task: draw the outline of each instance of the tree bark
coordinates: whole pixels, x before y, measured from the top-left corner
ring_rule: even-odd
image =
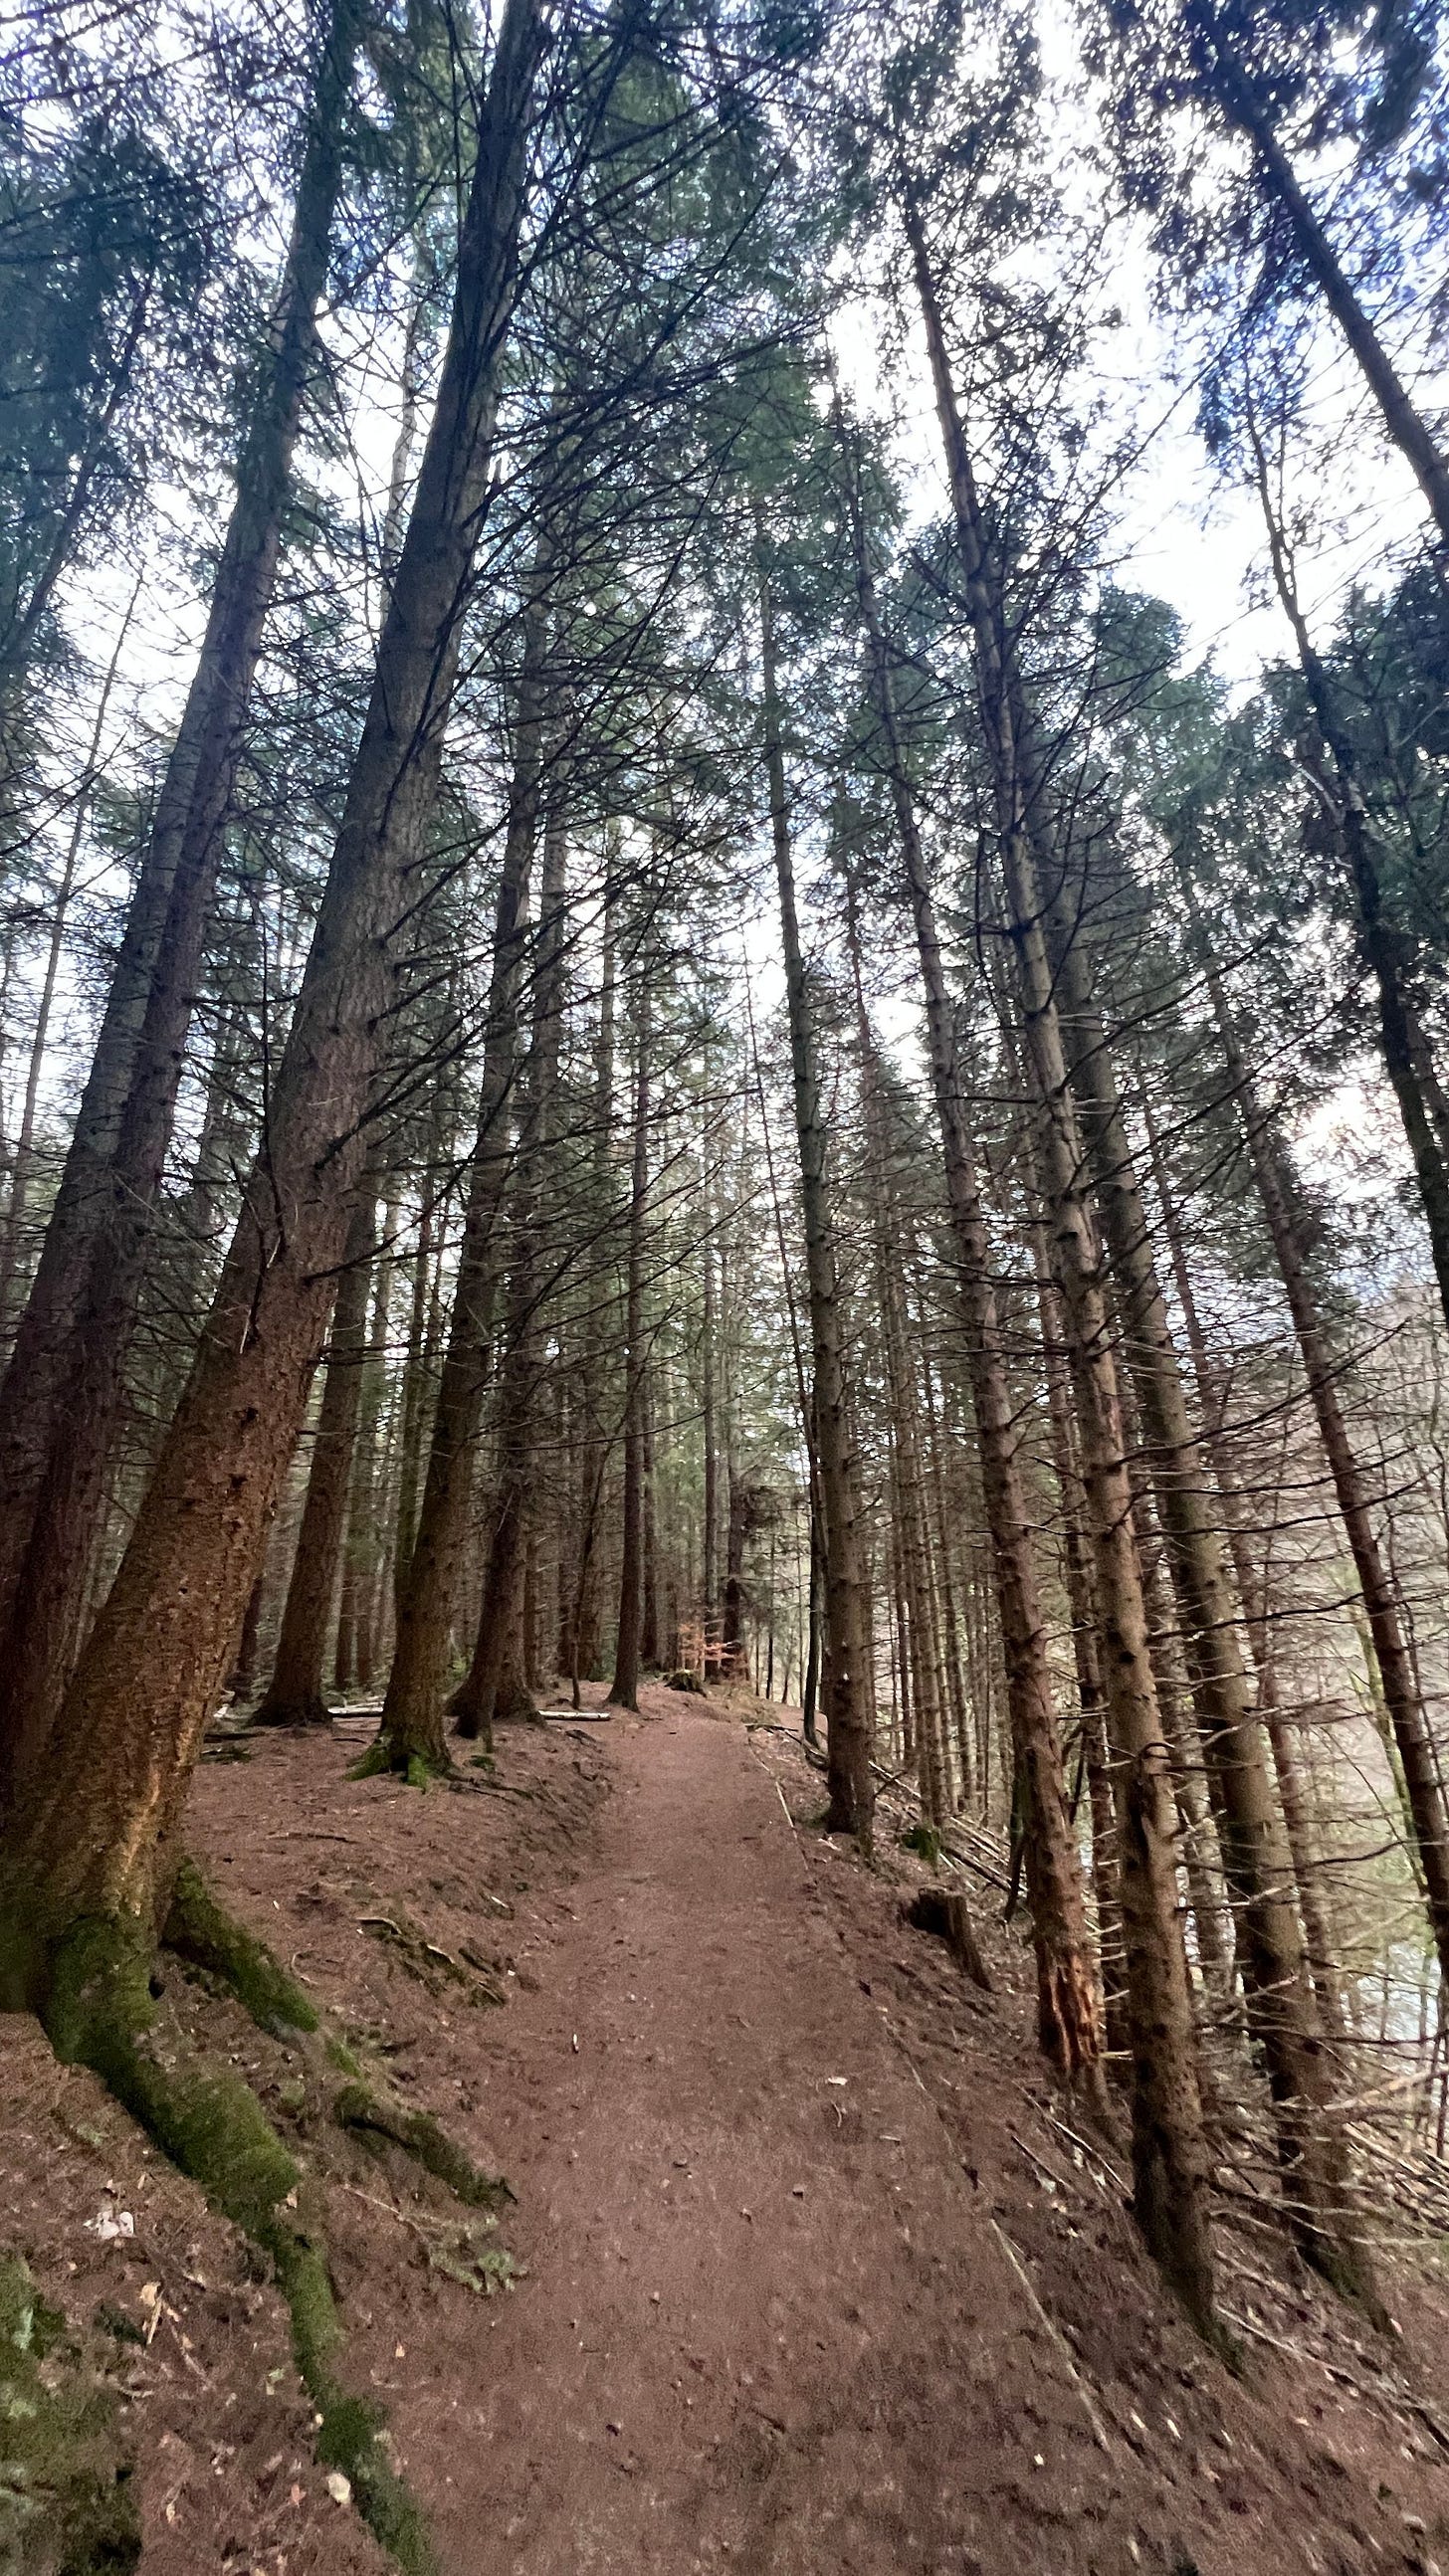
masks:
[[[1207,2209],[1208,2166],[1187,1973],[1176,1906],[1173,1797],[1169,1762],[1150,1663],[1113,1355],[1096,1244],[1079,1183],[1085,1160],[1071,1098],[1012,720],[1012,675],[1004,665],[975,480],[951,378],[942,316],[918,207],[908,189],[903,211],[926,333],[975,651],[979,706],[995,805],[995,830],[1017,970],[1029,1065],[1035,1083],[1055,1271],[1062,1296],[1093,1549],[1116,1792],[1133,2072],[1134,2211],[1150,2249],[1190,2315],[1205,2333],[1215,2336],[1213,2255]]]
[[[0,1653],[8,1687],[5,1726],[17,1769],[44,1738],[75,1654],[102,1530],[110,1455],[122,1399],[122,1375],[143,1281],[150,1216],[169,1140],[209,910],[277,560],[343,165],[345,113],[361,19],[356,0],[338,0],[317,73],[272,352],[257,392],[203,644],[140,871],[99,1039],[49,1228],[0,1399]]]
[[[118,1575],[74,1676],[42,1764],[6,1837],[6,1988],[49,2010],[70,1938],[87,1921],[127,1948],[150,1938],[167,1889],[177,1823],[204,1726],[220,1687],[328,1326],[338,1268],[366,1154],[364,1128],[390,992],[389,944],[413,904],[409,867],[432,799],[458,660],[462,615],[489,481],[501,353],[515,296],[531,104],[546,40],[532,0],[510,0],[497,39],[462,236],[449,345],[334,856],[257,1163],[190,1381],[168,1433]]]
[[[1178,868],[1192,911],[1198,948],[1254,1174],[1305,1369],[1311,1399],[1360,1587],[1388,1715],[1402,1770],[1429,1922],[1443,1978],[1449,1983],[1449,1827],[1434,1749],[1404,1634],[1396,1591],[1386,1569],[1338,1395],[1336,1364],[1318,1309],[1301,1243],[1294,1182],[1286,1154],[1248,1072],[1185,871]]]
[[[782,928],[802,1190],[813,1369],[812,1396],[825,1549],[825,1710],[829,1800],[826,1831],[854,1834],[869,1848],[874,1811],[868,1635],[862,1576],[857,1463],[850,1434],[834,1224],[813,1017],[797,919],[781,727],[773,600],[762,560],[760,586],[765,761]]]
[[[1349,2220],[1350,2181],[1343,2141],[1332,2113],[1332,2069],[1323,2056],[1318,2014],[1294,1900],[1291,1860],[1279,1821],[1268,1754],[1240,1648],[1240,1616],[1227,1549],[1213,1510],[1155,1262],[1149,1218],[1138,1180],[1112,1058],[1083,955],[1061,899],[1052,907],[1051,946],[1070,1068],[1121,1316],[1122,1332],[1184,1645],[1252,2029],[1267,2066],[1288,2210],[1299,2251],[1340,2291],[1379,2312],[1371,2266]],[[1210,1889],[1194,1888],[1203,1968],[1212,1975],[1220,1946]]]
[[[1405,457],[1421,487],[1444,544],[1449,546],[1449,467],[1403,385],[1304,192],[1267,114],[1229,44],[1211,0],[1194,0],[1188,14],[1191,25],[1205,40],[1213,61],[1208,75],[1214,95],[1230,122],[1250,140],[1265,185],[1284,219],[1299,255],[1322,292],[1377,403],[1390,438]]]
[[[470,1670],[451,1704],[461,1734],[491,1742],[495,1722],[536,1719],[525,1593],[534,1550],[536,1466],[544,1361],[540,1309],[545,1284],[542,1239],[544,1184],[553,1135],[562,1003],[562,972],[567,901],[566,851],[557,762],[552,765],[535,955],[532,1030],[511,1188],[514,1219],[506,1314],[498,1365],[497,1487],[494,1525]]]
[[[253,1722],[277,1727],[331,1723],[324,1685],[360,1405],[368,1291],[374,1246],[375,1202],[365,1193],[355,1209],[345,1249],[334,1312],[324,1388],[298,1541],[270,1684]]]
[[[538,580],[525,607],[505,848],[495,907],[491,972],[477,1126],[448,1341],[438,1390],[425,1484],[406,1579],[400,1584],[395,1648],[382,1717],[382,1738],[393,1766],[403,1770],[414,1757],[442,1770],[449,1763],[444,1728],[449,1646],[491,1356],[500,1267],[498,1231],[513,1162],[521,979],[526,946],[526,906],[536,838],[542,775],[543,678],[547,639],[547,604]]]
[[[922,976],[932,1085],[941,1138],[964,1331],[965,1362],[976,1428],[1006,1672],[1010,1725],[1026,1803],[1026,1866],[1037,1970],[1038,2034],[1043,2051],[1068,2083],[1078,2083],[1101,2106],[1101,2029],[1076,1852],[1067,1815],[1061,1748],[1027,1502],[1021,1478],[1015,1408],[1008,1383],[986,1227],[976,1175],[978,1157],[960,1081],[955,1030],[927,865],[897,721],[887,641],[881,621],[856,481],[847,461],[859,605]]]
[[[1399,941],[1384,911],[1368,813],[1359,784],[1353,744],[1339,718],[1329,673],[1314,648],[1298,597],[1292,562],[1271,497],[1265,456],[1250,414],[1258,491],[1268,533],[1275,588],[1293,633],[1310,702],[1333,769],[1337,792],[1332,802],[1357,909],[1360,949],[1377,988],[1382,1055],[1395,1096],[1415,1171],[1442,1308],[1449,1324],[1449,1153],[1429,1103],[1438,1092],[1431,1064],[1429,1098],[1420,1072],[1425,1040],[1405,991]]]
[[[625,1319],[626,1408],[623,1447],[622,1540],[615,1666],[609,1697],[612,1704],[637,1711],[643,1623],[643,1511],[645,1367],[643,1300],[644,1235],[649,1183],[648,1152],[651,1087],[650,1047],[651,1021],[647,968],[642,965],[636,1028],[636,1066]]]

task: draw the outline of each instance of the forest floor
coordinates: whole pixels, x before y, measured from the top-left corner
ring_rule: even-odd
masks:
[[[1388,2276],[1403,2342],[1384,2345],[1315,2293],[1262,2222],[1224,2230],[1224,2303],[1251,2331],[1240,2377],[1206,2355],[1160,2293],[1125,2211],[1121,2157],[1073,2140],[1031,2045],[1030,1956],[984,1895],[977,1916],[996,1991],[968,1988],[946,1950],[903,1924],[900,1899],[929,1873],[888,1839],[873,1870],[819,1835],[820,1783],[773,1708],[706,1704],[646,1687],[642,1717],[508,1731],[462,1795],[346,1776],[375,1721],[357,1712],[324,1736],[247,1737],[202,1764],[188,1820],[189,1843],[225,1902],[279,1951],[345,2042],[408,2104],[433,2111],[517,2196],[493,2227],[388,2146],[375,2156],[335,2127],[306,2055],[264,2036],[204,1980],[168,1967],[163,2014],[249,2074],[290,2143],[319,2170],[351,2383],[386,2407],[393,2456],[430,2522],[443,2575],[1102,2576],[1449,2570],[1449,2433],[1431,2411],[1449,2356],[1438,2283],[1416,2255]],[[380,2576],[389,2560],[316,2460],[281,2303],[259,2259],[84,2073],[56,2067],[33,2024],[5,2023],[0,2182],[9,2243],[68,2322],[70,2368],[95,2371],[116,2399],[108,2441],[135,2461],[145,2576]]]

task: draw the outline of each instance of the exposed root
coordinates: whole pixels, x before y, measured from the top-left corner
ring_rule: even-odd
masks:
[[[263,1943],[248,1932],[219,1906],[193,1863],[182,1860],[162,1933],[163,1945],[179,1957],[223,1979],[261,2028],[276,2036],[316,2031],[319,2019],[311,2002]]]
[[[483,2173],[430,2114],[409,2109],[376,2094],[360,2081],[344,2086],[333,2103],[333,2115],[339,2125],[362,2136],[388,2140],[405,2150],[468,2206],[496,2208],[515,2200],[507,2180]]]
[[[368,2525],[410,2576],[436,2576],[436,2561],[419,2511],[387,2459],[382,2420],[376,2409],[341,2385],[334,2368],[343,2338],[319,2227],[302,2205],[303,2176],[248,2085],[236,2074],[180,2058],[167,2063],[151,2039],[150,1953],[139,1928],[101,1919],[76,1926],[56,1952],[43,2020],[58,2057],[90,2066],[179,2168],[197,2182],[213,2205],[268,2254],[289,2307],[296,2364],[321,2419],[316,2448],[323,2461],[345,2471]],[[259,1943],[251,1945],[269,1971],[276,1966]]]
[[[465,1968],[441,1945],[431,1940],[405,1915],[370,1914],[359,1919],[359,1929],[389,1944],[390,1951],[404,1971],[437,1997],[452,1988],[462,1988],[470,2005],[502,2006],[505,1998],[496,1981],[494,1964],[464,1947],[461,1954],[468,1964]]]
[[[408,1786],[425,1792],[434,1779],[448,1779],[452,1765],[446,1760],[431,1760],[419,1752],[395,1748],[381,1735],[346,1775],[352,1780],[362,1780],[386,1774],[403,1779]]]

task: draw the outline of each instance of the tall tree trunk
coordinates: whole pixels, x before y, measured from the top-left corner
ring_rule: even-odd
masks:
[[[705,1233],[702,1247],[703,1291],[701,1366],[701,1429],[703,1456],[701,1618],[707,1642],[711,1623],[718,1617],[718,1456],[715,1398],[715,1344],[714,1251],[711,1236],[711,1198],[706,1190],[703,1214]]]
[[[1349,2218],[1350,2181],[1344,2144],[1332,2112],[1332,2070],[1322,2053],[1319,2019],[1293,1895],[1293,1875],[1278,1816],[1269,1757],[1244,1664],[1230,1559],[1211,1499],[1157,1271],[1149,1217],[1139,1184],[1112,1058],[1065,896],[1052,906],[1051,947],[1074,1098],[1080,1117],[1121,1317],[1121,1334],[1161,1526],[1233,1915],[1250,2024],[1267,2066],[1288,2209],[1300,2252],[1343,2293],[1379,2310],[1371,2267]],[[1208,1889],[1194,1889],[1200,1952],[1211,1982],[1219,1943]]]
[[[567,894],[562,795],[556,755],[551,765],[550,808],[545,833],[533,986],[533,1021],[511,1193],[514,1220],[506,1315],[498,1366],[497,1488],[494,1521],[471,1668],[451,1704],[461,1734],[491,1742],[494,1723],[537,1718],[531,1683],[536,1660],[530,1646],[525,1594],[535,1548],[540,1399],[545,1362],[540,1308],[545,1286],[542,1238],[545,1178],[553,1135],[561,1023]]]
[[[208,915],[276,565],[343,163],[346,108],[360,23],[358,0],[338,0],[317,72],[271,356],[258,386],[203,644],[136,887],[95,1054],[50,1225],[0,1398],[0,1648],[6,1676],[6,1732],[17,1767],[45,1736],[71,1667],[101,1537],[110,1454],[122,1399],[122,1374],[143,1281],[150,1216],[169,1141]]]
[[[613,1449],[612,1435],[605,1422],[604,1282],[614,1256],[605,1248],[589,1276],[580,1376],[581,1441],[576,1506],[576,1576],[571,1616],[568,1669],[574,1708],[581,1706],[581,1675],[594,1672],[600,1653],[601,1591],[598,1541],[603,1501]],[[614,1192],[611,1146],[614,1103],[614,1025],[616,968],[613,883],[618,859],[611,837],[606,858],[606,878],[602,908],[600,998],[595,1044],[591,1200],[597,1244],[607,1248]]]
[[[1150,1662],[1114,1362],[1097,1248],[1079,1184],[1085,1158],[1072,1104],[1012,722],[1012,675],[1002,662],[1000,632],[973,469],[951,379],[943,321],[918,206],[908,192],[903,209],[927,340],[975,652],[978,698],[994,797],[996,834],[1041,1132],[1042,1171],[1068,1342],[1095,1567],[1109,1728],[1116,1771],[1122,1904],[1133,2059],[1134,2211],[1155,2259],[1202,2331],[1215,2335],[1213,2255],[1207,2209],[1208,2166],[1187,1972],[1176,1908],[1173,1785]]]
[[[1406,458],[1425,496],[1443,542],[1449,546],[1449,466],[1405,388],[1303,190],[1253,84],[1238,61],[1212,0],[1193,0],[1189,14],[1195,33],[1205,40],[1212,59],[1209,77],[1214,95],[1230,122],[1251,141],[1262,181],[1281,216],[1299,258],[1323,294],[1376,401],[1391,440]]]
[[[641,1501],[642,1525],[640,1663],[646,1669],[658,1669],[660,1662],[660,1607],[659,1538],[656,1501],[655,1392],[653,1370],[647,1355],[644,1362],[642,1393]]]
[[[1085,1503],[1065,1360],[1066,1342],[1045,1225],[1034,1211],[1029,1229],[1045,1360],[1053,1464],[1061,1503],[1065,1586],[1072,1625],[1072,1640],[1092,1828],[1093,1874],[1099,1933],[1099,1954],[1107,2049],[1117,2059],[1126,2056],[1128,2041],[1119,1865],[1106,1730],[1106,1702],[1102,1683],[1094,1572],[1085,1526]]]
[[[85,771],[75,792],[74,813],[60,880],[51,903],[50,931],[11,1170],[11,1187],[0,1244],[0,1328],[9,1320],[14,1286],[22,1260],[38,1101],[66,927],[95,779],[98,773],[107,710],[141,588],[139,578],[131,596],[98,699]],[[0,1389],[0,1402],[9,1402],[9,1388]]]
[[[868,1629],[862,1574],[858,1470],[849,1423],[837,1259],[813,1015],[797,920],[779,700],[773,602],[762,559],[760,571],[764,749],[782,928],[801,1175],[813,1373],[812,1397],[826,1562],[825,1709],[829,1798],[827,1831],[853,1833],[869,1848],[874,1811]]]
[[[361,1397],[368,1291],[374,1247],[375,1203],[366,1191],[355,1209],[343,1256],[322,1399],[301,1524],[271,1680],[254,1722],[277,1726],[329,1724],[324,1682]]]
[[[543,765],[544,671],[547,643],[546,565],[540,555],[533,590],[525,607],[505,847],[495,907],[491,972],[477,1127],[449,1334],[436,1403],[425,1485],[405,1583],[400,1579],[395,1646],[380,1733],[393,1767],[404,1770],[415,1758],[440,1770],[449,1764],[444,1729],[448,1658],[490,1362],[500,1270],[499,1227],[513,1162],[521,978],[526,944],[526,905],[537,831]]]
[[[637,1711],[643,1616],[643,1518],[645,1350],[643,1303],[644,1244],[649,1180],[648,1153],[651,1088],[651,1016],[647,967],[640,963],[641,982],[636,1019],[636,1067],[625,1317],[626,1406],[623,1451],[622,1542],[615,1666],[609,1697],[615,1705]]]
[[[531,103],[546,40],[532,0],[508,0],[482,107],[477,158],[460,244],[453,318],[438,396],[329,878],[270,1108],[266,1136],[187,1389],[168,1433],[119,1572],[4,1841],[6,1992],[61,2011],[73,1943],[124,1980],[149,1949],[174,1856],[174,1834],[207,1716],[216,1702],[323,1342],[366,1149],[364,1126],[391,994],[389,944],[414,902],[410,865],[433,798],[471,570],[490,474],[500,360],[515,294]],[[67,2045],[103,2046],[97,2013],[71,1993]]]
[[[1266,1579],[1245,1525],[1240,1492],[1224,1443],[1210,1360],[1179,1218],[1151,1106],[1144,1091],[1144,1115],[1154,1179],[1197,1387],[1199,1409],[1206,1428],[1207,1451],[1226,1526],[1239,1595],[1246,1618],[1258,1689],[1258,1714],[1268,1733],[1304,1928],[1307,1955],[1325,2040],[1341,2046],[1348,2037],[1343,2008],[1342,1980],[1315,1847],[1315,1835],[1292,1734],[1279,1705],[1269,1622]]]
[[[1101,2103],[1100,2026],[1077,1857],[1066,1808],[1061,1748],[1028,1507],[1018,1457],[1017,1411],[1008,1382],[987,1230],[976,1176],[978,1159],[960,1079],[955,1031],[928,870],[896,717],[892,677],[855,474],[847,457],[848,496],[852,507],[858,604],[870,655],[872,685],[916,938],[925,1002],[931,1079],[941,1137],[970,1386],[1005,1663],[1012,1742],[1026,1806],[1026,1870],[1037,1966],[1038,2035],[1044,2052],[1064,2078]]]

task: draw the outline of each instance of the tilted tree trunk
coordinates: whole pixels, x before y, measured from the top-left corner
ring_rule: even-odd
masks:
[[[1389,436],[1407,460],[1425,496],[1443,542],[1449,545],[1449,466],[1412,401],[1297,178],[1268,113],[1234,53],[1227,30],[1212,0],[1192,0],[1189,19],[1211,53],[1211,88],[1226,117],[1251,141],[1261,178],[1281,216],[1298,255],[1324,296],[1376,401]]]
[[[331,1716],[324,1687],[361,1396],[368,1293],[374,1247],[376,1205],[366,1192],[355,1209],[344,1252],[333,1317],[324,1388],[300,1529],[271,1679],[253,1722],[279,1726],[328,1724]]]
[[[1134,2214],[1162,2271],[1204,2333],[1215,2334],[1213,2254],[1207,2208],[1208,2165],[1186,1963],[1177,1919],[1171,1770],[1153,1681],[1134,1532],[1114,1356],[1095,1237],[1080,1187],[1085,1158],[1072,1100],[1012,722],[1012,675],[1004,666],[974,473],[951,378],[943,320],[918,206],[908,188],[902,207],[925,328],[975,653],[978,700],[995,805],[995,830],[1018,976],[1028,1060],[1037,1095],[1042,1175],[1067,1335],[1092,1543],[1118,1818],[1122,1905],[1133,2064]]]
[[[25,1221],[33,1163],[35,1121],[67,921],[100,758],[109,703],[141,588],[138,576],[99,695],[86,764],[78,789],[62,872],[51,903],[50,933],[31,1042],[30,1057],[12,1160],[10,1193],[0,1240],[0,1327],[4,1327],[12,1311],[13,1293],[23,1260]],[[8,1404],[13,1390],[0,1387],[0,1403]],[[0,1457],[5,1454],[3,1438],[0,1434]]]
[[[874,1813],[868,1623],[863,1585],[858,1468],[849,1422],[837,1259],[814,1023],[798,926],[781,728],[773,601],[762,563],[760,590],[765,763],[782,927],[804,1223],[813,1377],[812,1398],[825,1552],[825,1709],[829,1799],[827,1831],[854,1833],[868,1849]]]
[[[438,395],[332,864],[257,1163],[189,1383],[168,1433],[119,1572],[4,1842],[4,1987],[47,2012],[64,1990],[71,1935],[99,1965],[148,1953],[174,1857],[174,1833],[206,1720],[215,1705],[326,1333],[366,1145],[364,1126],[392,984],[388,945],[414,901],[409,866],[434,795],[473,558],[489,481],[501,354],[515,297],[531,103],[546,39],[532,0],[508,0],[481,111],[477,158],[461,237],[453,317]],[[92,2023],[69,2023],[69,2045]]]
[[[1307,1956],[1325,2039],[1340,2046],[1347,2040],[1341,1975],[1315,1847],[1315,1833],[1292,1735],[1279,1706],[1264,1579],[1244,1519],[1240,1493],[1221,1433],[1220,1410],[1184,1240],[1149,1099],[1144,1095],[1144,1116],[1155,1185],[1196,1382],[1209,1459],[1226,1526],[1239,1595],[1245,1613],[1258,1688],[1258,1712],[1270,1742],[1303,1923]]]
[[[318,69],[271,354],[259,383],[201,652],[138,877],[97,1045],[50,1224],[0,1398],[0,1652],[6,1676],[5,1731],[17,1771],[43,1739],[74,1658],[103,1526],[108,1465],[122,1398],[122,1372],[142,1286],[149,1221],[169,1142],[205,932],[277,560],[343,165],[345,113],[362,14],[356,0],[338,0]]]

